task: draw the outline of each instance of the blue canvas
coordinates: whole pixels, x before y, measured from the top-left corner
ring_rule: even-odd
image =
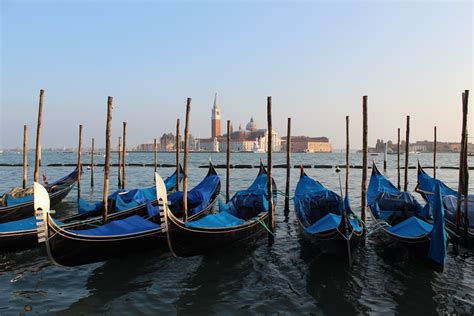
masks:
[[[431,232],[431,238],[429,250],[428,257],[438,264],[443,266],[446,256],[446,251],[447,237],[445,229],[444,216],[444,209],[441,194],[441,190],[440,185],[438,182],[435,186],[435,192],[433,202],[433,217],[434,219],[433,228]]]
[[[227,212],[219,212],[221,213],[207,215],[200,219],[193,221],[189,221],[185,223],[186,227],[201,228],[218,228],[235,226],[242,225],[245,221],[232,215]]]
[[[82,230],[69,230],[70,232],[75,233],[80,235],[93,236],[112,236],[132,234],[137,233],[144,232],[155,229],[160,228],[160,225],[147,220],[137,215],[134,215],[127,218],[113,221],[95,228]]]

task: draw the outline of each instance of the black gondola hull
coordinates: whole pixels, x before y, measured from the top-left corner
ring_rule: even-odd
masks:
[[[76,235],[61,229],[49,222],[48,227],[50,237],[48,243],[49,249],[47,249],[52,260],[59,265],[68,266],[75,266],[102,261],[114,258],[125,254],[141,252],[162,247],[166,248],[166,236],[161,229],[130,235],[123,235],[115,237],[87,237],[83,235]]]
[[[325,234],[310,234],[306,232],[304,227],[299,221],[299,229],[304,241],[312,248],[323,253],[342,258],[348,258],[348,244],[346,239],[339,233],[337,229],[332,230],[324,233]],[[362,236],[363,236],[363,232],[357,233],[355,232],[351,235],[349,243],[351,258],[360,245],[360,241]]]
[[[268,213],[266,213],[258,218],[260,221],[252,221],[245,225],[226,228],[210,229],[187,228],[183,223],[172,216],[168,216],[167,227],[168,240],[170,249],[176,257],[187,257],[205,254],[227,247],[233,247],[256,239],[267,231],[261,222],[268,226]]]

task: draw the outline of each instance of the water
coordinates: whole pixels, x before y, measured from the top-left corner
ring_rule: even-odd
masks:
[[[423,261],[381,244],[373,238],[369,239],[366,247],[356,254],[352,268],[337,259],[319,256],[301,244],[292,208],[288,222],[283,217],[283,198],[279,195],[277,205],[275,244],[270,249],[265,238],[245,247],[227,249],[213,254],[185,259],[176,259],[165,249],[74,268],[57,267],[50,263],[41,249],[0,256],[0,315],[37,314],[79,315],[154,314],[267,314],[271,313],[300,314],[364,314],[368,313],[405,314],[436,314],[453,313],[474,315],[474,254],[464,252],[455,255],[450,248],[444,273],[438,273],[429,269]],[[225,164],[225,154],[193,153],[190,157],[189,171],[190,187],[198,183],[208,170],[197,167],[206,164],[210,157],[215,164]],[[328,154],[294,154],[292,164],[343,164],[345,159],[342,153]],[[130,188],[153,185],[153,167],[127,167],[127,184]],[[100,200],[102,192],[102,168],[96,167],[95,190],[90,189],[90,170],[84,170],[82,191],[83,197],[90,200]],[[231,193],[247,187],[254,179],[257,169],[231,169]],[[1,180],[0,192],[22,184],[21,167],[0,167]],[[333,169],[306,169],[307,174],[316,178],[328,187],[339,192],[338,176]],[[350,176],[350,192],[354,210],[360,210],[360,192],[361,170],[352,168]],[[76,155],[72,153],[56,153],[44,152],[43,163],[75,163]],[[266,163],[265,154],[232,154],[232,163],[258,165],[261,158]],[[75,208],[76,191],[73,191],[56,210],[58,215],[72,214]],[[437,175],[449,185],[456,189],[458,170],[439,169]],[[70,172],[72,167],[43,167],[50,181]],[[439,154],[438,166],[456,166],[459,158],[458,154]],[[153,163],[153,154],[129,153],[127,162]],[[8,152],[0,155],[0,163],[21,163],[21,154]],[[273,174],[279,189],[284,191],[285,169],[275,169]],[[426,166],[432,165],[431,155],[412,155],[411,165],[415,165],[418,158]],[[396,156],[389,155],[389,177],[396,182]],[[159,163],[174,163],[174,154],[159,154]],[[409,186],[412,191],[416,183],[416,170],[409,169]],[[292,197],[299,173],[298,169],[292,169],[291,186]],[[285,154],[274,154],[274,164],[285,164]],[[111,188],[116,189],[117,168],[112,168]],[[353,164],[361,165],[361,154],[352,154],[351,160]],[[160,168],[159,172],[164,178],[174,171],[170,168]],[[224,185],[225,169],[217,169]],[[383,155],[374,157],[381,169]],[[83,162],[89,162],[90,156],[83,155]],[[33,168],[29,168],[29,178],[31,183]]]

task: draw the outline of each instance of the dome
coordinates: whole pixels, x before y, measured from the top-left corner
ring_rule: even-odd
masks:
[[[255,131],[257,128],[256,124],[253,118],[253,117],[251,118],[249,123],[247,123],[246,128],[246,130],[251,131]]]

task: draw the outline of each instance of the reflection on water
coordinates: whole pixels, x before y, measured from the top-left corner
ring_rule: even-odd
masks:
[[[428,268],[422,259],[376,240],[376,234],[369,239],[365,248],[356,253],[352,268],[345,262],[322,256],[309,249],[300,240],[293,209],[287,222],[283,216],[283,198],[279,197],[277,207],[275,244],[269,249],[265,237],[246,247],[229,248],[209,255],[177,260],[166,249],[153,251],[75,268],[65,268],[52,265],[45,257],[42,249],[0,256],[0,316],[25,312],[25,306],[31,306],[32,313],[47,314],[77,315],[178,313],[185,314],[245,313],[338,314],[383,313],[392,314],[438,314],[445,313],[474,314],[474,256],[470,253],[455,254],[450,250],[444,272],[438,273]],[[207,164],[209,156],[216,165],[225,163],[225,154],[200,154],[191,154],[189,175],[190,187],[196,185],[205,175],[207,169],[197,167]],[[344,154],[294,154],[292,164],[338,164],[344,162]],[[127,184],[131,187],[153,186],[153,167],[128,167],[127,172]],[[90,201],[101,199],[103,183],[101,177],[103,168],[96,168],[94,191],[89,188],[90,170],[85,170],[82,183],[82,197]],[[257,169],[231,169],[231,193],[247,187],[254,179]],[[1,167],[0,193],[21,184],[21,168]],[[339,190],[337,174],[331,169],[311,169],[305,171],[333,190]],[[361,169],[352,169],[349,186],[354,211],[360,210],[360,191]],[[77,157],[73,154],[44,152],[43,163],[74,163]],[[62,204],[56,207],[58,216],[76,212],[76,193],[74,189]],[[232,163],[258,165],[264,154],[232,154]],[[457,170],[440,169],[437,173],[439,178],[456,189]],[[44,167],[51,181],[68,173],[74,167]],[[153,163],[153,154],[140,154],[130,153],[126,160],[131,163]],[[458,155],[439,154],[437,163],[442,166],[457,166]],[[273,174],[280,190],[284,189],[285,169],[276,168]],[[14,153],[2,153],[0,162],[21,163],[21,156]],[[431,166],[431,154],[413,156],[410,165],[415,165],[418,158],[423,165]],[[386,174],[392,179],[396,179],[396,156],[389,156],[389,169]],[[174,155],[159,153],[159,163],[174,163]],[[300,172],[293,168],[291,177],[292,197]],[[409,184],[412,191],[416,183],[416,170],[409,169]],[[274,154],[274,164],[284,164],[285,154]],[[117,169],[112,167],[111,190],[116,188]],[[160,168],[159,172],[164,178],[173,172],[173,168]],[[352,164],[361,165],[361,155],[352,154]],[[217,169],[224,182],[225,169]],[[382,156],[374,157],[381,164]]]

